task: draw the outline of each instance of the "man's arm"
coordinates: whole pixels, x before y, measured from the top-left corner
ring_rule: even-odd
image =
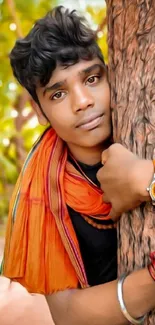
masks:
[[[97,175],[99,181],[102,189],[104,193],[104,201],[112,203],[112,209],[110,215],[114,220],[118,219],[122,213],[133,209],[138,206],[143,202],[150,200],[150,196],[146,189],[150,184],[153,178],[154,170],[153,162],[150,160],[139,159],[138,157],[129,151],[119,144],[113,144],[110,148],[103,152],[102,157],[102,162],[104,165],[99,171]]]
[[[112,281],[112,282],[92,287],[87,289],[69,290],[57,293],[47,297],[48,302],[55,325],[124,325],[128,324],[128,322],[124,317],[121,311],[117,298],[117,281]],[[128,276],[124,282],[123,291],[124,299],[127,309],[131,316],[137,318],[152,310],[155,306],[155,283],[152,279],[147,269],[142,269],[144,270],[137,271]]]
[[[114,218],[120,216],[122,212],[129,210],[137,206],[144,201],[149,201],[150,197],[146,189],[149,185],[153,177],[154,169],[152,161],[146,160],[141,160],[119,144],[115,144],[103,153],[103,159],[104,167],[99,171],[98,176],[102,188],[105,193],[104,198],[112,203],[112,214]],[[109,283],[82,290],[70,290],[57,293],[47,297],[52,316],[56,325],[86,325],[90,324],[97,325],[123,325],[128,324],[121,311],[117,298],[117,280]],[[129,313],[134,317],[137,318],[155,308],[155,284],[150,275],[147,268],[133,273],[125,279],[123,291],[125,304]]]
[[[0,324],[3,325],[54,325],[47,303],[44,296],[38,295],[33,295],[29,294],[25,288],[18,283],[14,282],[10,282],[9,278],[0,277]]]

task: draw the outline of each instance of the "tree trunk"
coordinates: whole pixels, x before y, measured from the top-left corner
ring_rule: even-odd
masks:
[[[108,20],[109,65],[109,77],[111,88],[111,105],[113,113],[114,141],[120,143],[141,157],[152,159],[154,156],[155,150],[155,0],[107,0]],[[118,274],[128,271],[141,267],[146,266],[149,260],[148,256],[150,251],[155,249],[155,212],[150,204],[142,206],[131,213],[124,214],[118,226]],[[152,313],[147,319],[145,324],[155,324],[155,313]]]

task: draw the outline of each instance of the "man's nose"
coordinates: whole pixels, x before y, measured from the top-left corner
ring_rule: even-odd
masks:
[[[94,99],[89,89],[88,88],[83,86],[84,87],[79,87],[75,89],[72,95],[72,108],[74,112],[75,113],[76,113],[80,111],[85,110],[90,107],[93,107],[94,105]]]

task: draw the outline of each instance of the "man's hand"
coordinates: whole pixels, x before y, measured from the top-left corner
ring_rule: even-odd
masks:
[[[0,277],[0,324],[3,325],[54,325],[47,303],[44,296],[38,295],[32,295],[27,292],[27,290],[18,283],[14,282],[10,282],[10,280],[4,277]]]
[[[119,144],[114,144],[102,153],[102,162],[104,166],[100,169],[97,175],[99,181],[102,189],[104,193],[104,201],[111,203],[112,207],[110,215],[113,220],[117,220],[121,215],[122,213],[133,209],[138,206],[145,201],[149,201],[150,199],[149,195],[146,189],[150,184],[153,177],[154,169],[153,164],[151,160],[142,160]]]

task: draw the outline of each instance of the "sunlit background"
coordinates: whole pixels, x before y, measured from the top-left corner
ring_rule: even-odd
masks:
[[[13,46],[16,39],[25,35],[37,19],[44,15],[49,10],[55,6],[60,4],[71,9],[77,9],[83,13],[96,33],[97,40],[103,52],[106,62],[108,57],[106,38],[107,34],[106,19],[106,6],[104,0],[63,0],[59,1],[53,0],[0,0],[0,223],[3,225],[6,219],[9,201],[15,181],[28,151],[43,129],[38,123],[36,116],[32,110],[29,95],[19,85],[13,77],[9,62],[9,53]]]

